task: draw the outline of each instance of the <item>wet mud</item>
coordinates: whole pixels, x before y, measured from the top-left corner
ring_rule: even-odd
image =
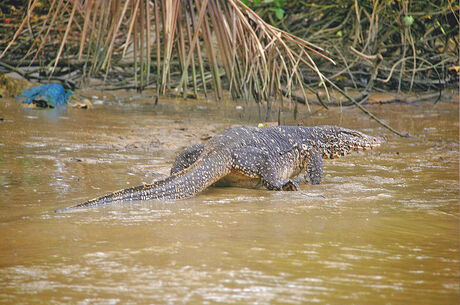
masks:
[[[300,106],[295,119],[291,105],[285,104],[280,111],[281,123],[310,125],[335,124],[386,138],[386,143],[376,150],[324,162],[324,182],[320,185],[301,184],[301,192],[275,192],[259,189],[213,187],[193,198],[174,202],[152,201],[85,210],[75,213],[55,214],[53,210],[75,204],[111,191],[160,179],[167,175],[176,155],[187,146],[203,142],[228,127],[238,125],[256,125],[266,120],[265,111],[245,103],[219,102],[202,100],[162,99],[155,106],[153,96],[128,92],[103,93],[86,91],[80,93],[92,99],[94,109],[37,110],[24,108],[12,99],[0,99],[0,303],[28,304],[32,303],[149,304],[283,303],[296,304],[316,303],[345,304],[456,304],[459,298],[460,245],[458,231],[460,223],[459,201],[459,119],[458,102],[452,101],[411,105],[372,105],[369,109],[397,129],[412,134],[412,138],[398,138],[355,109],[334,108],[327,112],[319,107]],[[268,120],[277,121],[278,109],[274,109]]]

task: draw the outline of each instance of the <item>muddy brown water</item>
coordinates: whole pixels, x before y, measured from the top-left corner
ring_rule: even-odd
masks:
[[[152,181],[167,174],[175,156],[184,147],[201,142],[227,127],[237,124],[255,125],[260,121],[258,111],[244,104],[204,102],[185,102],[181,100],[163,100],[155,107],[149,99],[132,94],[130,98],[98,97],[105,102],[88,111],[71,109],[64,111],[24,109],[12,100],[0,99],[0,249],[0,304],[303,304],[459,304],[459,252],[459,126],[458,103],[371,106],[371,110],[397,128],[411,133],[417,138],[403,139],[394,136],[355,110],[332,110],[327,113],[315,108],[311,115],[302,106],[296,120],[308,125],[337,124],[388,138],[380,149],[324,162],[325,174],[323,183],[317,186],[303,185],[301,192],[278,192],[237,188],[211,188],[195,198],[174,202],[147,202],[110,206],[57,215],[53,211],[117,189]],[[282,122],[294,124],[291,110],[287,109],[282,114]]]

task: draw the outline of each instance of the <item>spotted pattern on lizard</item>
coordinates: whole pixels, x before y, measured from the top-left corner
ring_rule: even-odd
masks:
[[[288,126],[268,127],[236,127],[227,129],[204,144],[191,146],[179,154],[172,167],[171,174],[168,178],[153,183],[128,188],[95,198],[74,206],[56,211],[61,212],[116,203],[145,200],[175,200],[189,198],[198,194],[213,184],[250,187],[256,187],[263,186],[270,190],[285,191],[299,191],[300,187],[297,182],[291,179],[305,169],[305,180],[312,184],[320,184],[323,174],[322,159],[331,159],[343,156],[354,151],[362,151],[372,149],[381,145],[383,140],[379,138],[366,135],[358,131],[335,126],[320,126],[310,127]]]

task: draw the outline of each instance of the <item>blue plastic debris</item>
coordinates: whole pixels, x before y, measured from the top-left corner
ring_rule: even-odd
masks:
[[[66,91],[62,85],[58,84],[46,84],[44,85],[38,86],[24,91],[17,99],[21,99],[25,98],[21,103],[30,104],[35,104],[40,107],[48,107],[55,108],[61,106],[66,106],[72,94],[71,90]]]

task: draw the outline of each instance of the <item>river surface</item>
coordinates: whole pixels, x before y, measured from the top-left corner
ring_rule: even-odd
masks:
[[[377,304],[458,304],[460,271],[459,242],[459,110],[455,101],[414,105],[375,105],[368,108],[397,129],[410,133],[414,138],[398,138],[354,109],[324,111],[314,106],[311,113],[301,106],[295,122],[291,109],[281,109],[281,121],[286,124],[336,124],[386,138],[386,143],[379,149],[324,162],[324,182],[320,185],[301,185],[301,192],[279,192],[238,188],[211,188],[194,198],[175,202],[143,202],[89,209],[71,213],[55,214],[54,210],[72,205],[114,190],[152,181],[167,175],[175,156],[186,146],[202,142],[227,127],[239,124],[256,125],[264,115],[245,104],[174,100],[161,100],[156,107],[148,97],[132,94],[121,96],[92,93],[97,105],[91,110],[70,109],[65,111],[26,109],[12,100],[0,98],[0,304],[9,304]]]

